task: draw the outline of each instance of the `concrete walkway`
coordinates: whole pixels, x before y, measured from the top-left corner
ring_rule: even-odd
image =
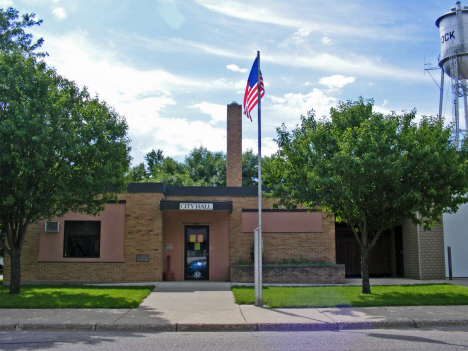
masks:
[[[445,306],[352,308],[325,308],[277,309],[261,308],[249,305],[235,305],[230,282],[194,282],[156,282],[154,290],[138,308],[132,309],[0,309],[0,330],[70,330],[93,331],[255,331],[278,330],[331,330],[400,327],[421,327],[468,326],[468,306]],[[415,281],[407,279],[371,279],[371,285],[390,284],[409,284],[434,283],[434,281]],[[468,286],[468,279],[457,279],[449,282],[461,285]],[[347,284],[354,285],[361,281],[348,280]]]

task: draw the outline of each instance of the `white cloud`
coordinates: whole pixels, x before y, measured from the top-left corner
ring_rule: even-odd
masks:
[[[342,88],[346,85],[354,82],[355,81],[355,77],[347,77],[340,75],[332,75],[334,76],[324,77],[319,80],[319,83],[326,86],[330,89],[337,89]]]
[[[213,89],[213,84],[209,81],[192,80],[161,70],[153,70],[147,71],[139,70],[121,62],[117,53],[90,44],[85,33],[80,32],[60,37],[47,34],[48,39],[42,48],[50,54],[46,59],[47,63],[55,68],[63,76],[73,80],[82,86],[86,85],[92,95],[98,93],[100,99],[104,100],[118,112],[126,118],[129,128],[129,136],[132,140],[132,154],[135,163],[142,162],[144,154],[153,148],[160,148],[164,150],[165,155],[183,158],[191,149],[202,144],[211,150],[225,150],[225,129],[215,128],[209,123],[188,120],[184,118],[167,118],[164,110],[177,104],[176,95],[193,88],[202,89]],[[228,88],[237,89],[233,82]],[[222,118],[218,114],[216,118]]]
[[[142,162],[144,155],[153,148],[159,148],[163,149],[165,155],[181,160],[195,147],[202,145],[212,151],[226,151],[226,132],[225,128],[216,128],[209,124],[199,121],[190,121],[184,118],[165,118],[158,117],[157,120],[159,126],[148,131],[143,134],[136,133],[131,128],[129,134],[132,139],[132,153],[135,159],[134,164]]]
[[[261,152],[262,156],[269,156],[275,153],[278,149],[277,143],[272,140],[274,139],[268,138],[262,138]],[[242,146],[243,152],[247,151],[248,149],[252,149],[254,153],[258,153],[258,139],[250,138],[243,138],[242,141]]]
[[[323,37],[321,40],[321,41],[324,45],[328,45],[331,41],[332,40],[327,37]]]
[[[382,105],[382,107],[385,107],[388,103],[387,99],[386,101],[385,99]]]
[[[4,9],[11,6],[14,3],[10,0],[0,0],[0,8],[3,8]]]
[[[47,34],[48,39],[42,47],[51,55],[45,60],[51,65],[56,68],[61,75],[74,80],[79,84],[88,86],[91,92],[98,92],[100,96],[109,101],[130,101],[143,96],[151,96],[158,92],[185,89],[189,87],[208,88],[212,84],[208,81],[193,80],[178,76],[162,70],[153,70],[147,71],[139,70],[119,61],[119,55],[115,52],[91,45],[87,38],[86,33],[79,32],[60,37]]]
[[[52,12],[57,18],[61,19],[66,18],[66,11],[61,7],[57,8],[55,8]]]
[[[231,88],[236,89],[245,88],[247,79],[247,77],[245,81],[244,80],[236,82],[230,82],[223,78],[211,82],[215,85],[219,87],[227,88]]]
[[[192,108],[196,108],[200,109],[201,112],[208,114],[212,117],[210,124],[215,124],[219,122],[226,122],[227,111],[227,107],[224,105],[214,104],[206,102],[201,102],[203,103],[195,104],[188,107]]]
[[[312,32],[328,33],[332,29],[334,34],[338,34],[348,36],[369,38],[379,40],[394,40],[398,41],[405,40],[414,40],[416,36],[412,32],[413,27],[411,25],[401,26],[390,31],[386,26],[372,25],[380,22],[375,17],[372,21],[368,21],[367,26],[360,20],[357,25],[344,25],[340,23],[354,22],[352,17],[358,14],[352,11],[342,11],[338,21],[336,11],[329,11],[329,8],[319,8],[319,2],[315,2],[318,8],[315,15],[305,14],[301,14],[300,11],[290,11],[287,7],[286,2],[279,1],[253,2],[246,0],[195,0],[196,3],[212,11],[231,17],[243,20],[289,27],[299,29],[306,28]],[[379,19],[385,20],[386,12],[381,11]],[[358,15],[363,15],[361,10]],[[340,6],[344,9],[342,3]]]
[[[301,28],[292,35],[292,37],[286,40],[282,43],[281,42],[280,47],[283,47],[288,46],[291,44],[298,45],[302,45],[313,30],[312,27],[308,26],[306,27]]]
[[[262,7],[257,3],[254,4],[250,3],[244,3],[237,1],[225,0],[227,1],[211,0],[195,0],[198,4],[211,10],[222,14],[228,16],[250,21],[274,24],[291,27],[297,27],[298,22],[276,13],[267,7]]]
[[[281,97],[273,96],[269,96],[272,102],[271,109],[277,117],[272,120],[272,123],[278,126],[282,123],[288,120],[297,122],[298,124],[300,115],[306,115],[308,111],[313,109],[316,113],[317,118],[328,114],[331,106],[335,106],[337,102],[337,99],[333,97],[325,95],[320,89],[314,88],[309,94],[291,93],[286,94]]]
[[[300,67],[316,69],[337,73],[344,73],[371,77],[386,78],[394,80],[406,80],[421,81],[425,79],[424,75],[409,69],[404,69],[380,62],[378,60],[360,55],[349,53],[344,57],[304,49],[299,53],[285,52],[283,49],[280,53],[262,54],[262,62],[269,62],[282,65],[289,67]],[[243,55],[238,52],[219,48],[196,42],[179,39],[173,39],[173,42],[178,44],[172,48],[187,53],[190,48],[193,52],[231,58],[251,60],[251,55],[247,54]]]
[[[226,66],[227,68],[227,69],[237,72],[245,73],[248,72],[248,69],[240,69],[237,65],[233,64],[231,64]]]

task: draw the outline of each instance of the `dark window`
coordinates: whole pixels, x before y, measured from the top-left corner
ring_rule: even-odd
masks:
[[[65,221],[64,236],[64,257],[79,258],[100,258],[100,237],[101,221]]]

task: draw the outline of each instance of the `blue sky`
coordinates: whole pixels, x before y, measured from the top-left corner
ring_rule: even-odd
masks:
[[[234,101],[242,103],[247,78],[258,49],[261,53],[261,68],[265,84],[265,96],[262,101],[262,154],[270,154],[275,151],[275,129],[284,122],[289,129],[299,123],[301,115],[312,109],[321,117],[340,101],[374,98],[376,111],[385,113],[416,109],[419,115],[434,115],[438,113],[439,89],[430,76],[424,73],[424,61],[436,67],[440,49],[439,32],[434,22],[455,4],[454,0],[447,1],[397,0],[387,1],[259,0],[254,2],[242,0],[0,0],[0,8],[11,6],[23,13],[32,13],[45,22],[32,33],[45,39],[43,50],[50,54],[45,60],[62,75],[88,88],[126,117],[132,142],[133,165],[142,162],[145,154],[152,149],[162,149],[166,155],[182,161],[190,150],[201,145],[213,151],[226,151],[226,105]],[[256,112],[253,112],[254,123],[243,119],[243,148],[257,150],[257,133]],[[452,114],[446,93],[444,113],[450,120]],[[440,81],[440,71],[432,71],[436,81]]]

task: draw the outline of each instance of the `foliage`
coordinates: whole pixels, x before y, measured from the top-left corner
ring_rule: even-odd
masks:
[[[304,204],[310,208],[322,209],[331,212],[351,227],[361,248],[363,292],[370,293],[368,270],[368,253],[384,230],[394,227],[402,218],[411,218],[415,224],[422,224],[427,228],[439,223],[443,212],[453,212],[468,199],[464,196],[468,189],[466,144],[460,152],[451,140],[451,128],[444,127],[444,122],[440,118],[423,116],[418,126],[414,121],[416,111],[399,115],[393,113],[386,116],[372,111],[373,100],[365,102],[362,98],[355,102],[341,102],[338,107],[331,109],[331,119],[324,118],[317,120],[313,112],[301,118],[301,124],[289,133],[284,126],[277,129],[279,150],[267,163],[265,170],[265,183],[276,188],[266,196],[279,199],[278,204],[291,208],[297,203]]]
[[[253,153],[253,149],[249,149],[242,154],[242,186],[258,186],[258,155]]]
[[[197,185],[204,186],[218,186],[226,184],[226,160],[225,155],[221,152],[212,152],[201,146],[198,148],[194,148],[186,158],[184,162],[187,168],[187,172],[190,177]]]
[[[65,285],[61,286],[34,286],[28,285],[23,287],[22,293],[18,295],[9,295],[7,287],[0,287],[0,308],[36,308],[34,309],[57,308],[136,308],[151,292],[155,286],[69,286]]]
[[[38,39],[34,44],[32,41],[32,34],[28,33],[25,33],[24,29],[34,26],[39,26],[42,22],[42,20],[35,20],[35,14],[24,14],[19,21],[18,11],[10,7],[5,10],[0,8],[0,51],[10,53],[14,51],[25,53],[36,56],[44,56],[45,54],[41,53],[35,54],[32,52],[43,45],[43,38]]]
[[[147,180],[149,177],[149,175],[146,168],[144,163],[141,163],[137,165],[133,167],[132,167],[127,175],[129,182],[141,182]]]
[[[11,292],[19,292],[19,260],[27,229],[30,223],[55,216],[61,216],[69,211],[80,212],[95,215],[103,209],[105,203],[115,198],[115,193],[120,192],[126,187],[124,175],[130,163],[126,121],[120,115],[104,102],[90,96],[86,89],[81,89],[73,82],[62,77],[32,56],[24,56],[18,53],[0,52],[0,226],[5,233],[6,242],[0,244],[11,258],[12,266]]]
[[[468,305],[468,288],[446,284],[432,285],[427,285],[374,286],[372,295],[361,293],[358,286],[307,287],[263,287],[263,303],[271,308],[283,308],[306,307],[314,308],[327,307],[364,307],[387,306],[397,306]],[[237,304],[254,304],[254,287],[233,286],[232,290]]]
[[[155,167],[162,161],[164,160],[163,151],[159,148],[156,152],[154,149],[152,150],[146,154],[144,158],[148,166],[148,169],[151,170]]]
[[[224,153],[220,152],[213,152],[208,150],[202,146],[192,150],[185,158],[184,162],[179,162],[170,157],[165,157],[161,149],[149,151],[144,158],[147,163],[141,163],[131,168],[127,175],[128,180],[134,182],[152,182],[163,183],[170,186],[226,186],[226,157]],[[257,186],[257,157],[250,149],[242,154],[243,178],[243,186]]]

